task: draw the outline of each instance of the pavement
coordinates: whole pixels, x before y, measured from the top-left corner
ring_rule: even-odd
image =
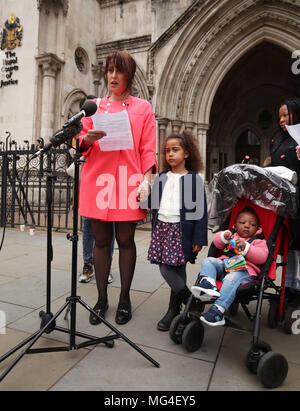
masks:
[[[159,364],[158,368],[122,338],[116,339],[113,349],[101,344],[78,349],[55,352],[25,354],[0,383],[0,391],[143,391],[168,392],[233,391],[267,391],[255,375],[250,373],[245,365],[245,356],[252,334],[238,332],[228,327],[205,327],[205,336],[201,348],[189,354],[182,345],[176,345],[170,338],[168,332],[161,332],[156,329],[156,324],[166,311],[169,297],[169,289],[159,272],[158,267],[147,262],[147,254],[150,238],[150,232],[147,226],[140,226],[136,231],[137,261],[131,294],[133,314],[132,320],[124,325],[117,325],[114,319],[119,297],[120,283],[118,268],[118,249],[114,254],[112,268],[114,282],[109,285],[109,309],[106,316],[108,322]],[[41,328],[39,312],[46,309],[47,235],[46,231],[36,229],[34,235],[29,235],[29,230],[7,229],[0,257],[0,313],[7,326],[0,329],[0,357]],[[300,360],[299,349],[300,335],[287,335],[280,325],[273,330],[267,326],[268,303],[264,302],[262,313],[261,338],[269,343],[274,351],[283,354],[288,361],[289,369],[288,375],[283,384],[274,390],[281,391],[298,391],[300,387]],[[64,304],[71,291],[72,243],[66,239],[66,232],[52,232],[54,256],[51,266],[51,312],[55,314]],[[77,303],[76,330],[96,337],[104,337],[113,333],[104,323],[94,327],[88,322],[89,312]],[[55,330],[38,339],[33,348],[69,346],[69,335]],[[93,279],[89,284],[77,283],[77,293],[85,303],[93,307],[97,299],[96,283]],[[199,254],[196,265],[187,264],[189,287],[194,283],[201,265],[201,260],[207,255],[207,246]],[[241,308],[234,318],[235,323],[250,329],[251,325]],[[63,312],[56,320],[56,325],[68,328],[70,317]],[[18,355],[14,354],[0,363],[0,375],[4,372]],[[78,245],[78,275],[82,266],[81,236]],[[76,337],[76,344],[86,340]],[[250,310],[256,307],[251,302]]]

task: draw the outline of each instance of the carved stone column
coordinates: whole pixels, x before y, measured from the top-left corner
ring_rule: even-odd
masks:
[[[62,8],[64,17],[66,17],[68,13],[69,5],[69,0],[58,0],[55,2],[54,2],[50,0],[37,0],[37,7],[40,12],[45,6],[45,8],[53,6],[55,7]]]
[[[94,93],[98,98],[99,96],[99,87],[101,84],[101,78],[103,74],[103,63],[100,63],[96,64],[92,64],[92,70],[94,89]]]
[[[206,158],[207,138],[207,132],[209,128],[209,125],[207,124],[198,124],[197,127],[197,136],[200,154],[204,165],[204,169],[203,178],[205,181],[206,163]]]
[[[171,121],[172,129],[172,133],[178,133],[176,134],[180,133],[180,132],[182,125],[182,121],[178,120],[173,120]]]
[[[42,79],[42,88],[41,109],[40,120],[41,118],[40,136],[45,139],[49,138],[53,135],[54,131],[55,112],[56,96],[56,79],[58,71],[60,70],[64,62],[55,55],[51,53],[49,53],[36,57],[39,67],[41,67]]]
[[[158,141],[158,168],[159,172],[162,171],[162,167],[164,162],[164,143],[166,136],[166,129],[169,123],[169,119],[165,118],[159,118],[158,121],[159,138]]]
[[[193,133],[195,125],[195,123],[191,122],[186,122],[185,125],[185,129],[190,132]]]

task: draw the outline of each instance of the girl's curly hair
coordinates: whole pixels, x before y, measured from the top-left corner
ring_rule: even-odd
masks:
[[[165,143],[171,139],[178,139],[183,150],[189,154],[189,158],[186,158],[186,164],[185,162],[186,169],[190,171],[201,172],[205,169],[200,154],[197,140],[193,134],[186,130],[183,130],[183,132],[179,134],[174,133],[170,135],[166,138]],[[164,160],[164,170],[171,170],[170,165],[166,161],[166,157]]]

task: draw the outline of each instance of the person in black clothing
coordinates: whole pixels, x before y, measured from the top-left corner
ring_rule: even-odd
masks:
[[[271,155],[271,166],[284,166],[292,170],[297,172],[298,178],[298,187],[300,187],[300,163],[297,157],[296,149],[297,143],[287,132],[286,125],[292,125],[300,123],[300,98],[291,98],[284,101],[281,105],[279,111],[279,116],[280,134],[275,140],[272,150]]]
[[[295,97],[287,99],[280,105],[279,112],[279,118],[280,132],[274,143],[271,153],[271,166],[284,166],[296,172],[298,177],[297,187],[300,194],[300,162],[297,155],[299,149],[296,149],[297,145],[296,141],[287,133],[286,125],[294,125],[300,123],[300,98]],[[300,280],[299,265],[296,261],[300,261],[300,217],[296,220],[291,222],[291,236],[292,234],[287,266],[287,280],[290,276],[294,276],[294,281],[291,281],[300,292]]]

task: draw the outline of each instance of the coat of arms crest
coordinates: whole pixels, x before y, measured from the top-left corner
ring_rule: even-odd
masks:
[[[0,46],[1,50],[11,50],[18,46],[21,46],[21,42],[23,34],[23,27],[20,23],[20,21],[18,17],[16,17],[12,12],[9,19],[5,22],[1,32],[0,33]]]

